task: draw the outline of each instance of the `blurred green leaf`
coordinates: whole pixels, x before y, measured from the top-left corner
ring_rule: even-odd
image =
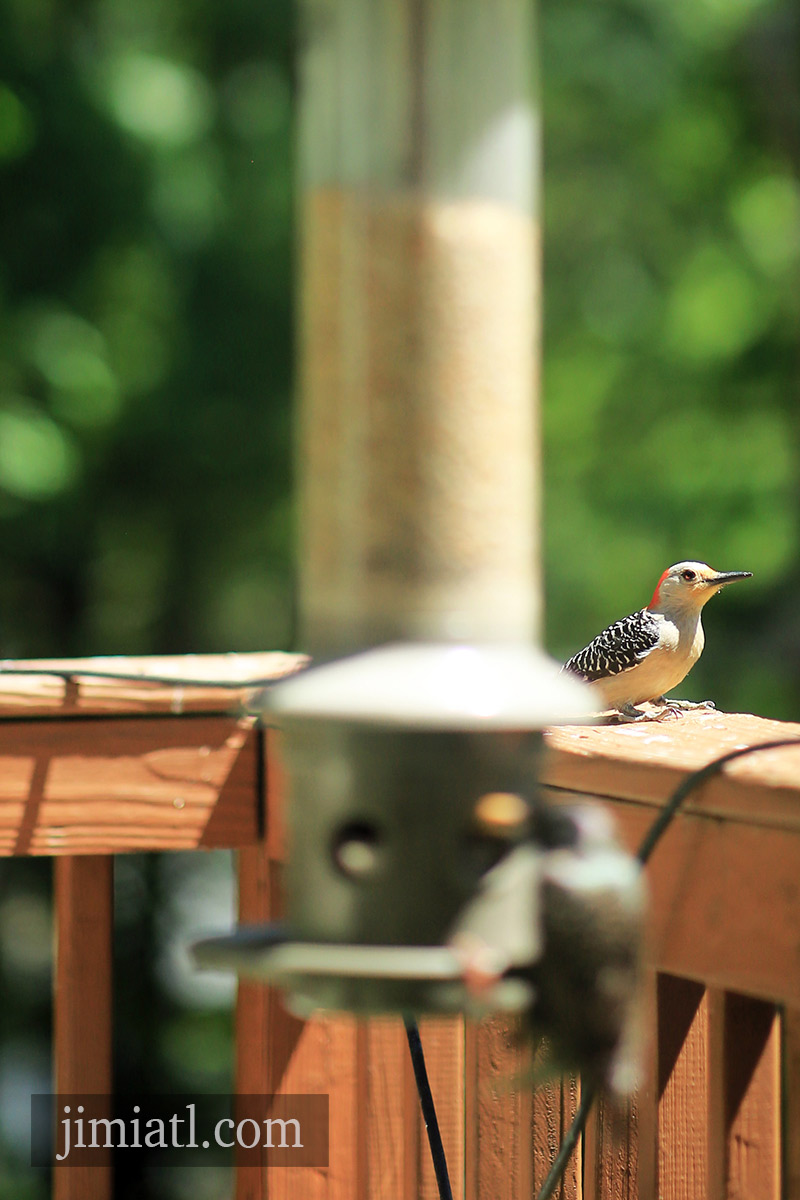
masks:
[[[719,243],[709,243],[700,247],[682,267],[668,297],[665,324],[665,340],[668,350],[676,360],[699,364],[730,360],[749,347],[764,330],[771,315],[770,297],[759,288],[757,281],[727,248]]]
[[[81,469],[80,457],[76,447],[61,427],[20,398],[0,397],[0,487],[17,497],[30,500],[48,499],[68,489],[78,477]]]
[[[30,150],[35,141],[36,134],[34,118],[29,110],[14,91],[0,82],[0,162],[21,158]]]
[[[111,112],[122,127],[146,141],[167,149],[180,147],[196,141],[207,133],[211,126],[214,113],[213,93],[202,75],[185,63],[157,55],[133,51],[123,55],[109,63],[106,69],[105,90]]]
[[[770,274],[785,270],[797,263],[800,256],[800,189],[796,180],[786,175],[768,174],[746,184],[731,197],[730,208],[732,217],[743,243],[757,265]]]

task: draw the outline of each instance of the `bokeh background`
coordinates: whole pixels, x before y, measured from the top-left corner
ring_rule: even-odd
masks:
[[[293,122],[295,14],[286,0],[0,0],[0,657],[291,648],[293,634],[290,415],[293,360]],[[683,690],[691,698],[713,696],[719,707],[793,719],[800,711],[798,308],[800,300],[800,9],[790,0],[543,0],[540,11],[545,170],[544,526],[548,648],[564,658],[611,620],[645,604],[663,567],[684,557],[755,572],[753,581],[724,593],[707,611],[707,651]],[[230,1084],[230,985],[191,974],[182,950],[194,931],[233,921],[230,860],[218,854],[118,860],[117,1062],[120,1083],[151,1090],[226,1090]],[[49,867],[43,862],[10,862],[0,875],[0,1199],[39,1200],[48,1184],[27,1165],[27,1095],[48,1088],[50,999]],[[120,1183],[119,1196],[226,1196],[227,1178],[208,1171]]]

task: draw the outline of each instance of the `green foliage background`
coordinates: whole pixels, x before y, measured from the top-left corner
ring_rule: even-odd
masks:
[[[292,220],[293,9],[275,0],[0,0],[0,654],[6,657],[289,648],[292,636],[290,406],[293,355]],[[686,685],[686,696],[712,695],[720,706],[794,719],[800,702],[798,585],[798,330],[800,243],[800,10],[788,0],[543,0],[540,17],[545,139],[545,328],[544,413],[545,557],[549,648],[566,657],[609,621],[644,604],[663,567],[684,557],[755,572],[753,581],[725,593],[707,613],[707,652]],[[218,858],[201,888],[180,856],[120,862],[119,1070],[153,1089],[228,1086],[228,1000],[186,999],[162,965],[169,915],[228,869]],[[33,1077],[46,1059],[48,928],[43,864],[12,864],[5,877],[0,948],[2,1062],[0,1068],[1,1197],[45,1194],[15,1148],[14,1081]],[[131,1195],[179,1195],[188,1185],[174,1175],[169,1185],[138,1182]],[[215,1192],[205,1174],[190,1185],[196,1199]]]
[[[285,647],[291,643],[290,399],[292,384],[292,141],[294,26],[291,5],[193,0],[0,0],[0,99],[0,653],[8,656],[199,651]],[[545,144],[545,297],[544,448],[548,643],[559,656],[573,650],[609,620],[643,604],[664,565],[687,556],[754,571],[755,581],[713,606],[708,650],[691,683],[726,704],[789,717],[795,710],[798,624],[791,598],[797,582],[797,417],[800,106],[797,7],[765,0],[627,0],[546,0],[540,12]]]
[[[688,696],[713,696],[720,707],[796,719],[798,708],[798,339],[800,239],[800,13],[792,4],[679,0],[675,4],[578,2],[543,5],[545,156],[545,523],[549,642],[559,653],[579,645],[610,619],[643,605],[664,566],[687,557],[754,572],[755,580],[725,594],[707,611],[707,651],[683,689]]]

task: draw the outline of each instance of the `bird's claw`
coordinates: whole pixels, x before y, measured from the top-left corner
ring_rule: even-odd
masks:
[[[714,702],[709,700],[701,702],[668,699],[662,696],[652,701],[647,709],[640,709],[631,704],[627,704],[614,711],[609,720],[612,723],[626,724],[647,721],[660,721],[679,717],[683,712],[695,710],[708,710],[716,708]]]
[[[651,718],[653,720],[660,721],[670,719],[676,719],[681,716],[683,710],[669,703],[667,703],[655,710]]]
[[[653,719],[651,714],[643,710],[638,709],[631,704],[626,704],[613,712],[609,718],[609,722],[622,724],[639,722]]]

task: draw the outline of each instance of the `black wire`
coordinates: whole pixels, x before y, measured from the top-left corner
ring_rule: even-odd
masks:
[[[425,1062],[424,1054],[417,1022],[412,1016],[404,1015],[404,1022],[409,1048],[422,1114],[426,1129],[440,1200],[452,1200],[452,1193],[446,1158]]]
[[[647,863],[661,838],[673,820],[682,804],[692,791],[717,773],[729,762],[758,751],[800,745],[800,737],[789,739],[779,739],[736,749],[718,757],[690,774],[676,787],[664,808],[647,832],[637,852],[636,856],[643,866]],[[596,1095],[596,1087],[590,1082],[583,1090],[581,1100],[572,1123],[563,1140],[551,1169],[537,1196],[537,1200],[549,1200],[561,1178],[579,1138],[582,1134]]]

